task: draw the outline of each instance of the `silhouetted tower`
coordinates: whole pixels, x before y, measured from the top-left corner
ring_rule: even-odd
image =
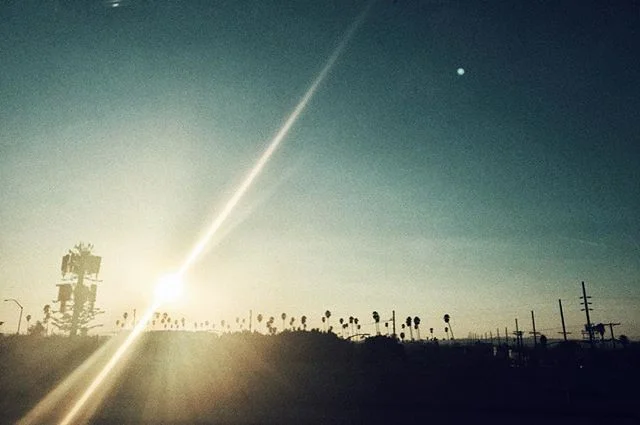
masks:
[[[585,307],[580,311],[585,311],[586,315],[587,324],[586,325],[586,331],[588,332],[589,340],[590,344],[593,349],[594,343],[593,327],[591,323],[590,318],[589,311],[592,310],[589,306],[592,303],[588,301],[591,297],[586,295],[585,283],[582,280],[582,291],[583,295],[581,298],[583,302],[579,303]]]
[[[101,262],[101,257],[92,255],[93,244],[85,245],[81,243],[74,247],[74,250],[69,250],[69,253],[62,258],[61,271],[63,276],[68,275],[76,275],[76,280],[75,285],[68,283],[57,285],[59,289],[58,300],[60,303],[60,311],[64,313],[67,303],[73,299],[73,310],[70,327],[70,336],[76,336],[83,312],[87,309],[93,312],[96,299],[97,291],[97,286],[95,283],[90,286],[84,285],[85,278],[89,279],[93,274],[93,280],[97,282],[97,274],[99,273]]]

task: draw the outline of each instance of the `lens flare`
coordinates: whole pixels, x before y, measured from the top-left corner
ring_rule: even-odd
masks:
[[[180,295],[183,287],[182,278],[188,270],[202,254],[207,245],[241,200],[254,181],[261,172],[308,104],[320,85],[324,81],[352,37],[365,18],[375,0],[371,0],[348,29],[340,42],[329,57],[321,70],[289,116],[270,142],[267,147],[254,166],[249,172],[237,190],[214,220],[206,232],[186,258],[178,272],[161,279],[156,288],[154,303],[146,310],[138,323],[77,400],[59,423],[65,425],[79,422],[82,410],[118,364],[145,328],[156,310],[162,305]],[[22,423],[39,423],[51,421],[41,421],[47,408],[52,414],[55,407],[53,400],[49,400],[47,396],[19,422]],[[76,379],[75,373],[64,381],[49,395],[61,394],[60,388],[68,388],[70,384],[66,381],[72,378]],[[82,418],[90,416],[86,411]]]

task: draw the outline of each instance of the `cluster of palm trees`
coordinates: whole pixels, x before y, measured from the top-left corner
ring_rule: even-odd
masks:
[[[274,335],[283,331],[307,331],[307,315],[302,315],[299,319],[284,312],[279,316],[283,326],[279,329],[275,326],[276,318],[272,315],[268,319],[260,312],[256,317],[258,324],[256,331],[262,332],[262,322],[266,323],[264,330],[268,335]],[[229,321],[221,319],[218,327],[214,321],[193,322],[193,330],[221,332],[222,333],[249,330],[245,318],[235,317],[235,326]],[[155,312],[148,326],[153,330],[187,330],[187,320],[183,317],[179,319],[172,316],[168,313]],[[362,325],[359,318],[354,316],[346,318],[342,317],[338,319],[339,327],[337,334],[344,338],[351,338],[359,335],[366,336],[367,334],[362,332]],[[411,341],[421,340],[420,330],[421,320],[418,316],[413,317],[408,316],[400,326],[400,332],[398,336],[404,341],[408,336]],[[121,319],[116,320],[116,327],[122,329],[135,326],[135,309],[132,321],[128,312],[124,312]],[[333,333],[335,328],[331,325],[332,312],[327,309],[321,317],[324,332]],[[445,314],[443,318],[445,325],[444,330],[448,339],[454,339],[450,314]],[[377,311],[373,311],[372,316],[375,327],[376,335],[381,335],[380,325],[381,317]],[[383,320],[386,335],[390,336],[389,324],[393,319]],[[433,327],[429,328],[431,340],[436,340]]]
[[[287,314],[283,312],[280,317],[282,321],[282,330],[307,330],[307,316],[304,315],[300,317],[300,323],[296,328],[296,317],[289,317],[288,327],[286,323]],[[275,321],[275,317],[272,316],[265,322],[267,333],[271,335],[275,335],[278,331],[278,328],[274,326]],[[264,319],[263,314],[259,313],[256,317],[259,325],[259,327]]]

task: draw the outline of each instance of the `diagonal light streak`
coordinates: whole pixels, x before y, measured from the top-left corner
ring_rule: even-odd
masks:
[[[182,275],[190,268],[231,213],[250,187],[255,179],[261,172],[308,104],[327,75],[364,19],[373,2],[370,2],[348,29],[346,33],[306,92],[256,163],[242,182],[238,189],[225,205],[222,211],[214,220],[206,233],[189,254],[178,273]]]
[[[194,247],[177,273],[177,277],[182,277],[201,255],[213,237],[224,223],[244,196],[289,132],[335,64],[348,43],[364,20],[375,0],[371,0],[350,26],[332,53],[319,73],[282,126],[277,132],[263,153],[219,214],[213,221],[205,234]],[[67,425],[77,422],[79,414],[97,390],[109,376],[113,369],[123,358],[127,351],[138,338],[151,318],[155,310],[161,306],[157,299],[152,306],[146,310],[141,319],[110,359],[91,382],[87,388],[77,400],[61,421],[59,425]],[[29,419],[32,412],[30,412],[20,423],[32,423]],[[64,382],[60,385],[64,387]]]
[[[67,425],[73,423],[75,417],[96,390],[102,383],[122,357],[144,329],[158,306],[157,304],[148,308],[139,322],[114,354],[86,390],[59,424],[60,425]]]

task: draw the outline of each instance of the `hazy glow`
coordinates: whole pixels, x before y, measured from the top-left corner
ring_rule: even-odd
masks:
[[[164,303],[175,300],[183,291],[183,284],[182,277],[204,250],[208,243],[228,217],[247,191],[255,179],[260,173],[307,105],[343,51],[346,45],[364,19],[374,1],[371,1],[348,29],[346,33],[302,98],[269,144],[267,148],[220,213],[214,220],[206,233],[193,249],[178,272],[164,277],[158,283],[155,289],[154,304],[146,310],[143,316],[125,340],[61,421],[59,425],[67,425],[75,422],[82,408],[105,380],[127,351],[144,329],[155,311]]]
[[[155,304],[160,304],[160,305],[177,301],[181,298],[184,292],[184,282],[181,274],[174,273],[164,276],[160,278],[154,290],[154,294]]]
[[[464,68],[458,68],[457,70],[457,74],[460,76],[464,75],[465,73],[465,72]]]

